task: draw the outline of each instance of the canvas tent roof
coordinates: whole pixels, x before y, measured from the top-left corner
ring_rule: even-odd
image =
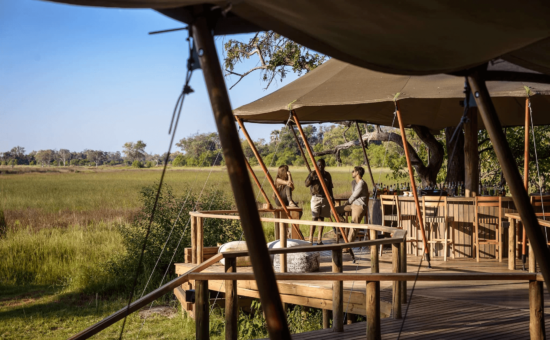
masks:
[[[282,123],[288,119],[290,109],[296,110],[298,116],[302,122],[330,122],[354,120],[383,125],[392,126],[394,106],[393,100],[396,93],[400,93],[398,100],[405,125],[422,125],[434,130],[457,125],[463,113],[460,101],[464,99],[464,78],[449,75],[413,76],[392,75],[373,71],[332,59],[316,69],[269,95],[234,110],[234,114],[246,121],[265,123]],[[514,82],[489,82],[488,87],[503,126],[518,126],[524,124],[526,91],[524,85],[529,86],[531,90],[533,108],[535,112],[550,112],[550,85]],[[550,124],[550,114],[534,114],[534,123],[538,125]]]
[[[229,14],[218,21],[214,31],[218,34],[254,32],[262,29],[275,31],[305,46],[349,63],[383,72],[402,74],[433,74],[454,72],[476,66],[498,57],[539,72],[550,75],[550,2],[531,0],[521,2],[505,0],[499,2],[471,0],[456,1],[424,0],[387,1],[331,0],[241,0],[237,1],[211,0],[55,0],[66,3],[93,6],[138,8],[153,8],[177,20],[187,23],[191,21],[190,6],[201,4],[231,6]]]

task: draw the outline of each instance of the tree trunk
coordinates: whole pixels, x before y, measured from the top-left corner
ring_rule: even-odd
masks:
[[[422,186],[432,186],[436,184],[437,175],[443,163],[444,151],[443,146],[435,138],[428,128],[421,126],[411,126],[421,140],[430,149],[428,165],[426,166],[413,147],[408,143],[409,156],[412,164],[421,179]],[[401,135],[392,132],[388,132],[381,130],[380,126],[376,126],[375,131],[364,134],[362,138],[365,142],[373,141],[394,142],[403,148],[403,143]],[[338,145],[334,149],[322,151],[314,153],[315,157],[329,154],[333,154],[339,160],[341,150],[348,149],[355,146],[360,146],[359,139]]]
[[[457,127],[445,127],[446,142],[448,159],[447,172],[448,170],[447,178],[447,182],[452,183],[463,182],[465,179],[465,169],[464,146],[464,134],[462,128],[458,131],[452,144],[451,142],[451,138],[456,128]]]

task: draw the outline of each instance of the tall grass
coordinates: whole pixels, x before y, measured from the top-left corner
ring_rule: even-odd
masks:
[[[5,237],[0,239],[0,283],[4,285],[22,285],[29,284],[55,286],[87,291],[94,291],[101,290],[109,281],[108,273],[100,266],[105,261],[121,252],[122,238],[119,232],[111,224],[99,223],[86,226],[71,226],[67,228],[54,228],[35,231],[29,228],[9,229]]]

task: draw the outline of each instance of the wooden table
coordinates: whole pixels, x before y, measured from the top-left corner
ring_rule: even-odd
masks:
[[[519,243],[517,239],[517,232],[516,228],[518,224],[521,220],[519,213],[506,213],[505,217],[509,218],[510,223],[509,234],[509,246],[508,267],[511,271],[516,269],[515,261],[516,253],[516,245]],[[529,272],[535,272],[535,266],[536,266],[534,253],[532,248],[529,243]],[[542,219],[537,219],[540,226],[550,228],[550,221]]]

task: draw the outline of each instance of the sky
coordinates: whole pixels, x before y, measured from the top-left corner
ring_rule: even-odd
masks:
[[[147,145],[146,152],[162,154],[167,151],[169,141],[168,130],[175,103],[184,83],[188,53],[187,31],[148,35],[152,31],[184,27],[181,23],[148,9],[117,9],[84,7],[33,0],[0,0],[0,152],[7,151],[15,146],[24,146],[27,152],[34,150],[52,149],[120,151],[125,142],[143,140]],[[196,91],[185,99],[182,115],[175,141],[196,133],[215,132],[216,128],[201,70],[195,70],[190,86]],[[258,71],[246,77],[229,93],[233,108],[252,102],[286,85],[298,77],[291,73],[281,82],[273,82],[267,91]],[[273,125],[248,124],[247,128],[253,139],[263,138],[268,139],[270,132],[281,126]],[[246,41],[251,35],[233,35],[216,38],[216,44],[221,61],[224,39],[235,39]],[[256,65],[257,59],[253,58],[237,67],[236,71],[245,71]],[[238,78],[225,78],[230,87]]]

